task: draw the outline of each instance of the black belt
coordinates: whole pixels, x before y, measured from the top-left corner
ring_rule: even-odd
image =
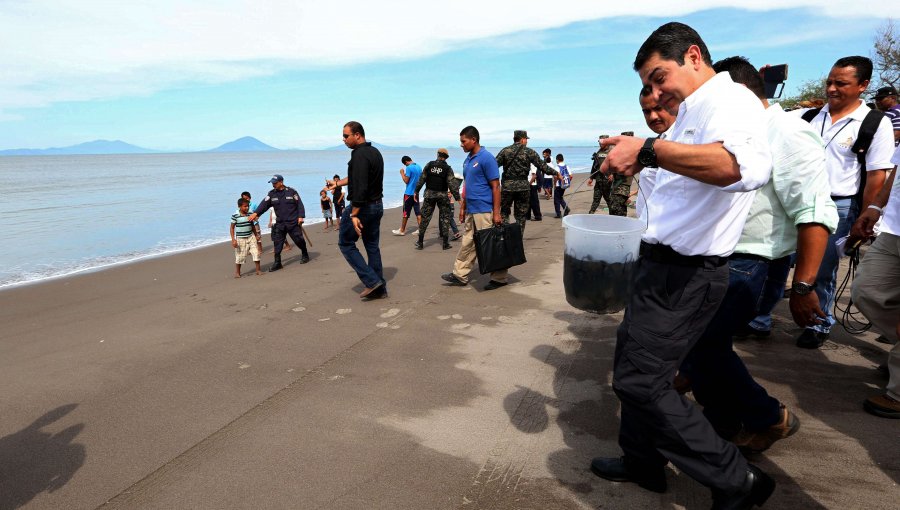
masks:
[[[642,241],[640,247],[640,256],[658,263],[662,263],[692,267],[704,267],[709,268],[720,267],[728,263],[728,258],[717,256],[704,256],[700,255],[690,256],[680,254],[668,245],[658,244],[650,244]]]
[[[745,253],[734,253],[728,258],[733,259],[737,259],[754,260],[759,261],[770,263],[773,260],[763,256],[753,254]]]
[[[848,199],[852,199],[856,197],[856,195],[852,195],[854,196],[831,196],[831,199],[834,201]]]

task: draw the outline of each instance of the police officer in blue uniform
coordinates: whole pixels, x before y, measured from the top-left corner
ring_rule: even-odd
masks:
[[[276,222],[272,228],[272,235],[274,246],[274,261],[268,272],[272,272],[282,269],[281,254],[286,236],[290,235],[296,246],[300,247],[302,254],[300,263],[304,264],[309,261],[309,257],[306,244],[302,233],[301,226],[305,217],[305,209],[299,194],[295,189],[285,186],[281,175],[276,174],[269,181],[273,187],[256,209],[250,216],[250,221],[254,221],[271,207],[276,215]]]

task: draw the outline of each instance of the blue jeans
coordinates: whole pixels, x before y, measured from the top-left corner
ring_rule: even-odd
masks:
[[[831,328],[837,322],[832,314],[834,305],[837,275],[840,258],[835,243],[839,239],[848,235],[850,230],[858,215],[858,205],[854,203],[852,199],[848,198],[834,201],[837,208],[839,219],[836,232],[829,237],[823,259],[816,277],[817,286],[816,291],[819,298],[821,309],[826,313],[826,318],[818,325],[810,328],[823,333],[829,333]]]
[[[768,273],[759,307],[759,315],[750,322],[750,327],[760,331],[770,331],[772,327],[771,313],[784,296],[784,291],[785,287],[792,263],[795,259],[795,254],[771,261],[770,263]]]
[[[339,249],[349,264],[356,272],[359,278],[367,288],[372,288],[381,283],[385,284],[384,288],[386,292],[386,283],[383,276],[383,268],[379,245],[380,235],[380,224],[383,214],[383,202],[379,200],[360,206],[358,216],[362,224],[362,236],[363,244],[367,254],[368,264],[362,256],[356,245],[360,237],[356,232],[350,217],[353,208],[352,204],[343,210],[339,231]]]
[[[717,431],[738,431],[741,426],[750,431],[763,431],[780,420],[780,402],[769,395],[752,377],[741,359],[733,350],[732,337],[736,327],[747,324],[757,313],[769,271],[769,262],[762,260],[739,258],[729,260],[729,286],[721,305],[698,342],[693,348],[682,365],[682,372],[690,379],[694,397],[704,408],[704,414]]]

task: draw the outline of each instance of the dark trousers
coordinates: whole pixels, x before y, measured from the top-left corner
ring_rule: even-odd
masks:
[[[511,209],[516,221],[520,226],[524,235],[526,221],[530,208],[529,190],[515,191],[503,190],[501,191],[501,203],[500,207],[501,217],[504,223],[508,223]]]
[[[379,243],[380,239],[380,225],[383,214],[383,202],[379,200],[362,205],[359,209],[358,217],[362,224],[362,237],[364,248],[367,254],[368,263],[363,257],[356,245],[361,236],[356,233],[350,217],[352,210],[352,205],[344,209],[339,229],[339,240],[338,244],[341,252],[349,264],[356,272],[359,278],[367,288],[374,288],[379,282],[385,283]],[[386,283],[384,288],[386,292]]]
[[[333,203],[335,211],[335,217],[340,221],[341,217],[342,219],[342,214],[345,207],[345,203],[342,199],[340,202],[335,202]]]
[[[530,198],[530,213],[528,219],[531,219],[532,217],[537,220],[542,220],[542,215],[540,207],[540,186],[531,186],[529,198]]]
[[[271,234],[274,247],[274,252],[276,256],[280,254],[283,248],[285,239],[289,235],[294,242],[296,246],[300,247],[302,254],[308,255],[307,248],[300,226],[296,223],[287,223],[277,222],[272,226]]]
[[[757,314],[759,305],[763,297],[771,264],[765,260],[746,258],[736,255],[729,260],[729,286],[721,305],[703,334],[683,365],[685,374],[690,379],[695,399],[704,407],[704,414],[716,430],[726,434],[728,439],[742,427],[751,432],[763,431],[778,422],[780,418],[780,402],[769,395],[752,377],[741,359],[733,350],[732,337],[736,328],[747,323]]]
[[[555,212],[557,217],[561,216],[561,210],[563,211],[567,208],[567,204],[563,197],[566,190],[558,186],[554,188],[554,206]]]
[[[728,286],[728,266],[710,262],[698,267],[678,264],[642,256],[637,263],[634,289],[618,332],[614,361],[613,387],[621,402],[621,420],[619,442],[630,470],[658,469],[669,461],[699,482],[711,488],[732,492],[742,486],[746,476],[747,464],[735,445],[724,440],[718,435],[699,409],[674,389],[672,379],[685,357],[703,333],[725,294]]]

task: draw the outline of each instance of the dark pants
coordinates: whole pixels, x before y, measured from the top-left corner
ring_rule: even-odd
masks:
[[[379,282],[385,283],[379,245],[380,235],[380,225],[383,214],[383,202],[380,200],[360,206],[358,216],[362,224],[362,238],[364,247],[367,254],[368,262],[362,256],[356,245],[360,237],[356,232],[350,217],[352,206],[344,209],[339,230],[339,240],[338,244],[341,252],[349,264],[356,272],[359,278],[367,288],[374,288]]]
[[[725,294],[728,286],[728,266],[706,261],[699,268],[652,258],[645,255],[637,262],[634,289],[618,332],[614,363],[613,387],[621,402],[621,419],[619,443],[624,452],[626,465],[636,471],[658,469],[670,461],[681,470],[708,487],[732,493],[742,486],[746,476],[747,464],[735,445],[724,440],[718,435],[699,409],[674,389],[673,378],[682,361],[703,333]]]
[[[542,215],[540,207],[540,186],[531,186],[530,193],[530,213],[528,219],[534,218],[536,220],[542,220]]]
[[[567,208],[567,204],[563,197],[566,190],[558,186],[554,188],[554,206],[555,212],[557,217],[561,216],[561,209],[563,212]]]
[[[732,337],[736,329],[756,316],[765,288],[770,266],[769,261],[744,258],[736,254],[729,262],[729,286],[722,304],[684,364],[686,376],[690,379],[695,399],[704,407],[704,413],[714,428],[730,437],[742,427],[751,432],[762,431],[777,423],[781,417],[779,401],[771,397],[752,377],[741,359],[733,350]]]
[[[273,226],[271,232],[272,239],[274,246],[274,253],[277,257],[282,251],[286,237],[289,235],[294,242],[296,246],[300,247],[301,251],[303,255],[308,255],[307,248],[300,226],[296,223],[288,223],[276,222]]]
[[[343,200],[339,202],[334,202],[335,215],[335,219],[336,217],[340,222],[345,205],[344,201]]]
[[[517,191],[501,190],[501,202],[500,209],[502,221],[508,223],[511,208],[516,221],[520,226],[524,234],[526,220],[530,209],[530,199],[528,190]]]

